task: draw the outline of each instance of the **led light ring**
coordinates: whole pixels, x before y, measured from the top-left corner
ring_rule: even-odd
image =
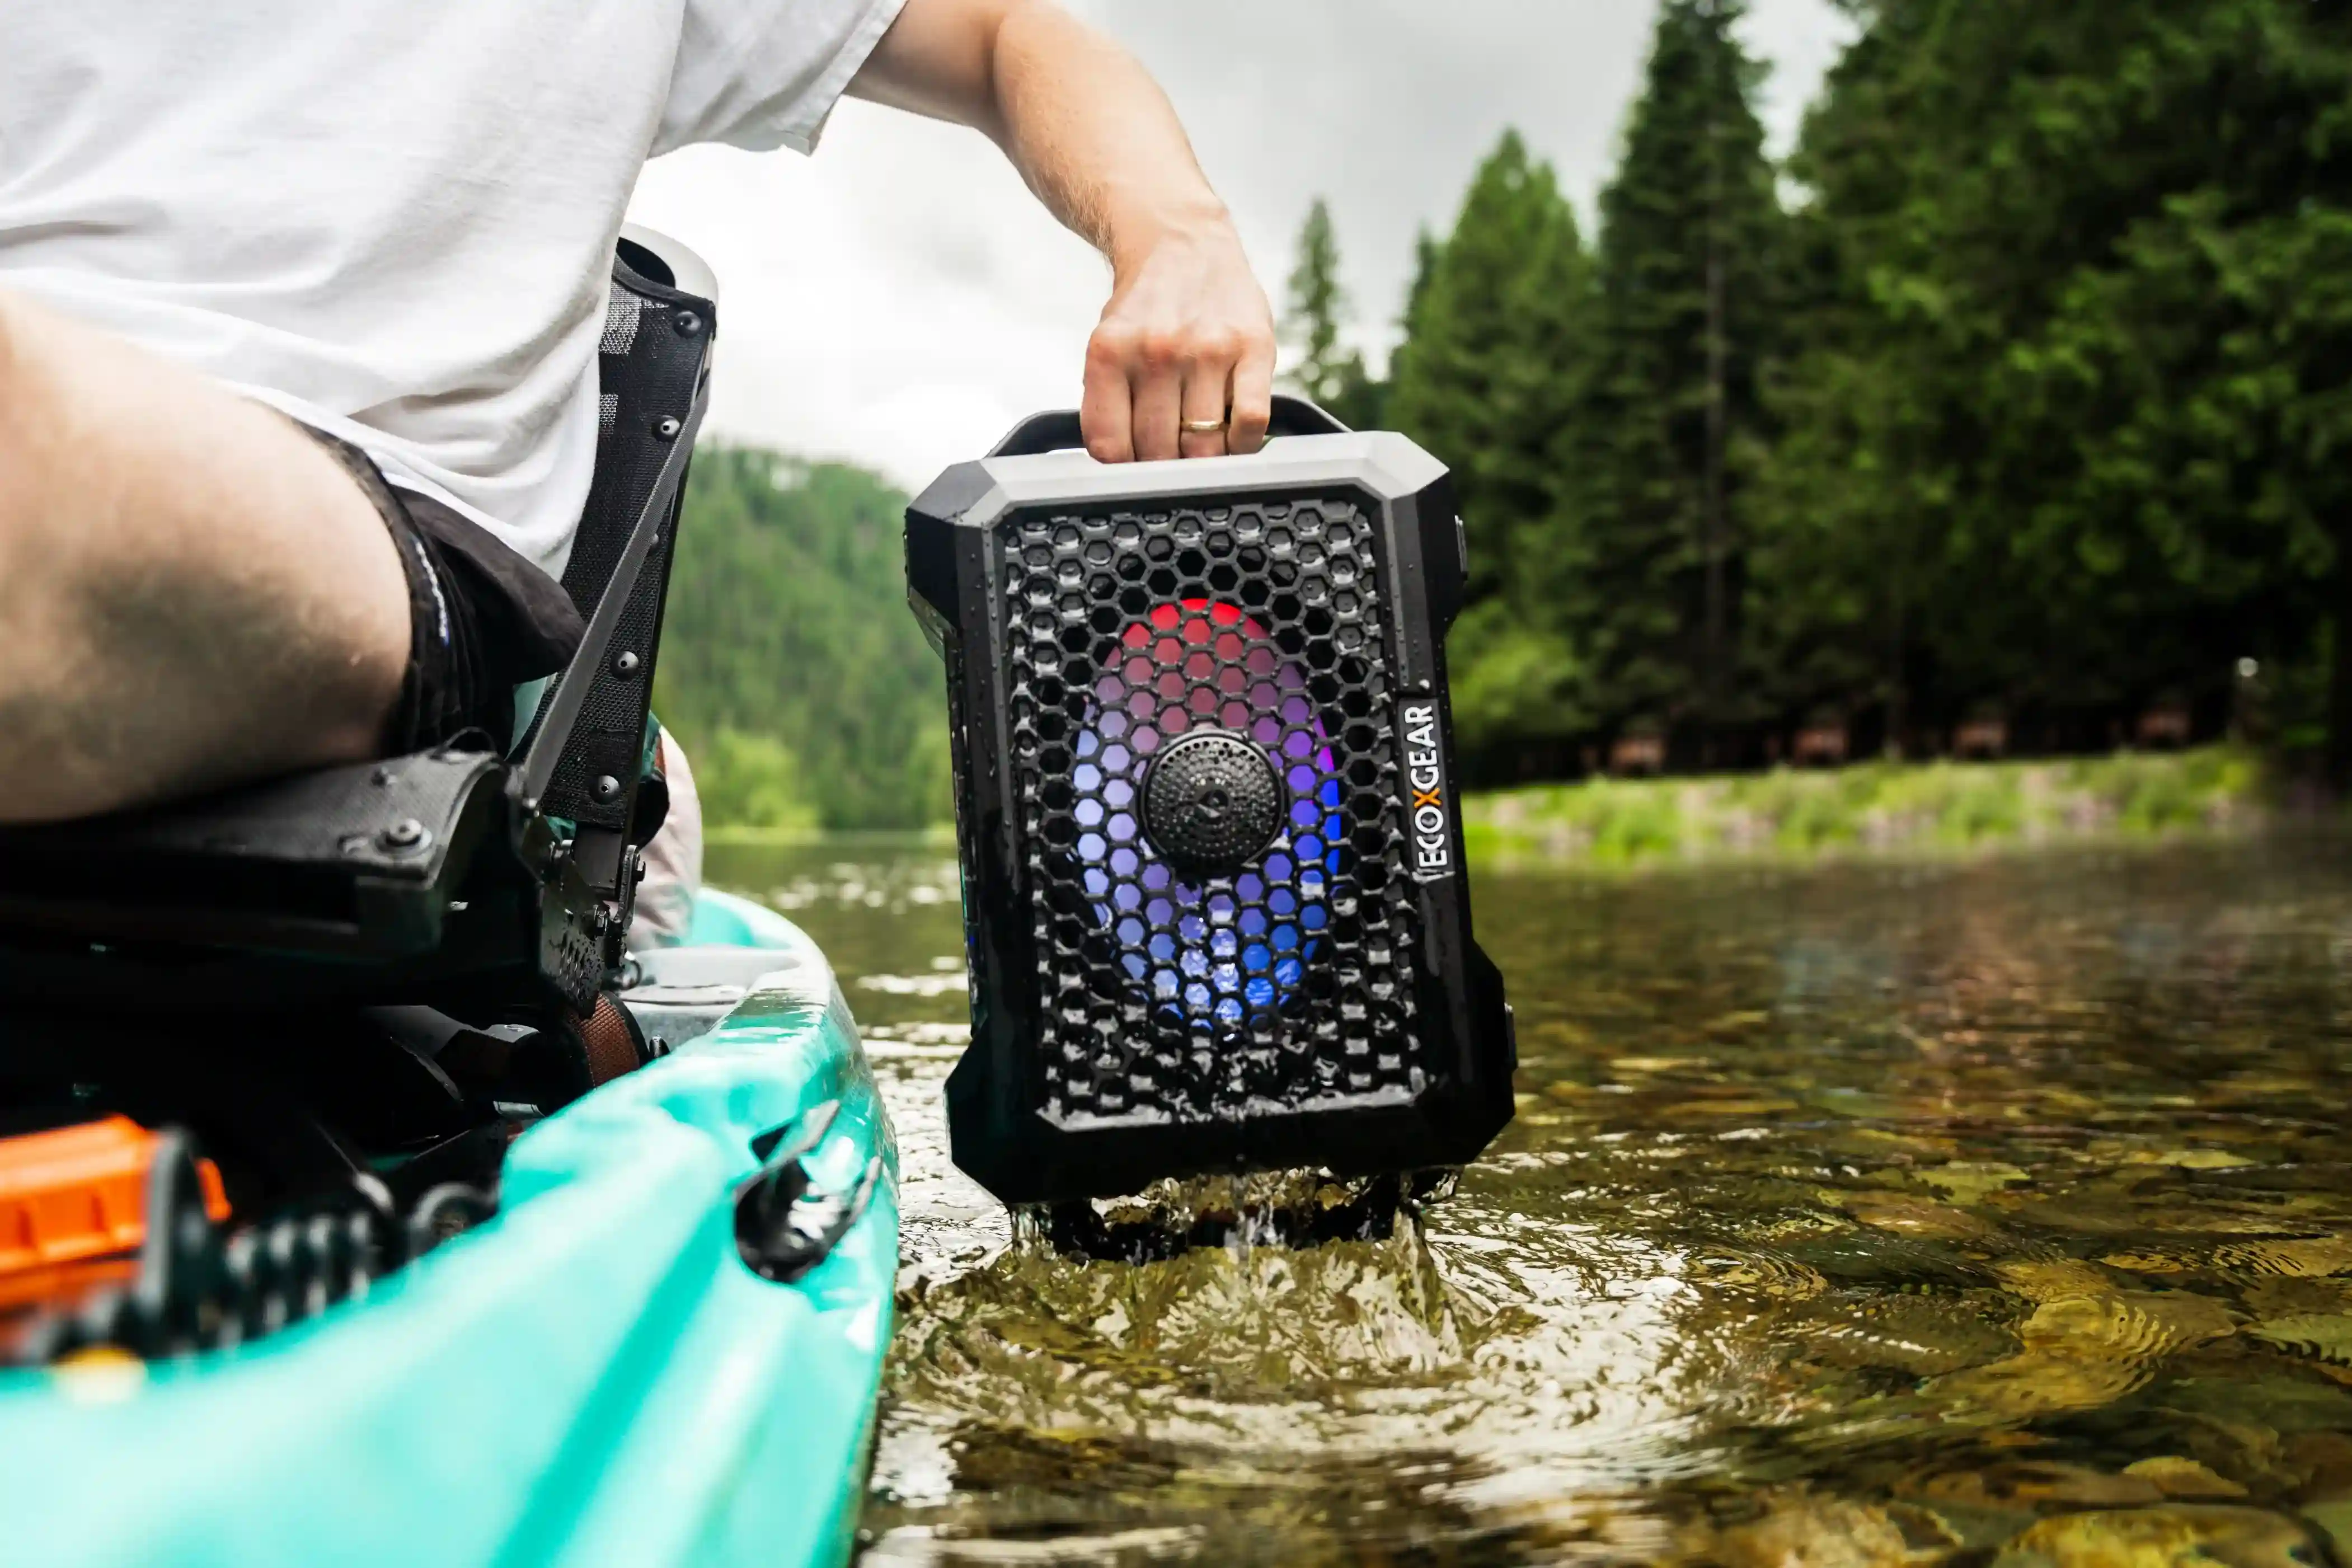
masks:
[[[1202,598],[1160,605],[1121,633],[1122,655],[1096,682],[1091,710],[1075,742],[1078,858],[1096,918],[1121,942],[1121,964],[1163,1010],[1194,1022],[1240,1025],[1251,1015],[1272,1010],[1299,989],[1328,922],[1328,889],[1342,864],[1344,830],[1334,754],[1300,666],[1285,658],[1270,634],[1237,607]],[[1203,726],[1247,736],[1265,748],[1289,796],[1288,820],[1255,868],[1202,885],[1190,884],[1155,853],[1138,825],[1138,803],[1151,758],[1166,742]]]

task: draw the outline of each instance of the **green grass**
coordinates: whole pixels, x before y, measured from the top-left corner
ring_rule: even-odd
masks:
[[[1827,771],[1780,769],[1763,774],[1646,781],[1600,779],[1469,796],[1464,816],[1471,858],[1483,861],[1545,860],[1621,867],[1724,858],[1794,859],[1883,852],[1962,852],[2006,846],[2238,831],[2263,820],[2265,772],[2257,754],[2219,745],[2179,753],[2134,754],[2049,763],[1864,764]],[[782,846],[836,840],[793,786],[796,760],[775,742],[726,734],[697,761],[713,845]],[[953,826],[940,823],[928,830],[879,836],[953,844]]]
[[[809,845],[839,845],[919,846],[953,849],[957,841],[953,824],[938,823],[918,829],[833,830],[816,826],[767,826],[721,823],[705,825],[705,842],[715,847],[789,847]]]
[[[1801,858],[1845,853],[1949,851],[2111,837],[2133,837],[2234,831],[2262,819],[2263,771],[2255,754],[2229,746],[2178,753],[2132,754],[2055,763],[1865,764],[1831,771],[1777,770],[1766,774],[1696,780],[1620,781],[1604,779],[1471,796],[1465,822],[1472,858],[1484,860],[1545,859],[1612,866],[1725,858]]]

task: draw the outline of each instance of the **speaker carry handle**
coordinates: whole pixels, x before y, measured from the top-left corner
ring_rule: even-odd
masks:
[[[987,455],[992,458],[1031,456],[1085,446],[1079,413],[1072,409],[1040,413],[1023,420]],[[1273,397],[1268,434],[1270,437],[1348,434],[1349,428],[1325,409],[1306,399],[1278,394]]]

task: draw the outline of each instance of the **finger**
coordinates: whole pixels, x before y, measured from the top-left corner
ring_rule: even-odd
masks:
[[[1134,452],[1139,461],[1171,459],[1180,455],[1179,434],[1183,385],[1183,370],[1181,361],[1163,345],[1148,344],[1141,358],[1140,375],[1135,380],[1131,418]]]
[[[1276,355],[1270,343],[1253,344],[1241,357],[1234,372],[1231,410],[1226,439],[1227,449],[1234,455],[1249,455],[1263,448],[1270,424],[1271,402]]]
[[[1229,344],[1211,344],[1192,360],[1186,372],[1181,400],[1181,416],[1184,426],[1214,426],[1211,430],[1184,429],[1179,447],[1184,458],[1209,458],[1225,455],[1228,449],[1225,428],[1236,349]]]
[[[1135,456],[1130,427],[1134,395],[1128,375],[1132,346],[1108,330],[1097,330],[1087,349],[1080,424],[1087,450],[1097,460],[1109,464],[1131,461]]]

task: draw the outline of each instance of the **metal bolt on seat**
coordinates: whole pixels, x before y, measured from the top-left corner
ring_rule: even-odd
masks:
[[[388,852],[402,854],[418,853],[429,846],[432,835],[423,823],[413,817],[404,817],[392,822],[380,830],[377,836],[378,847]]]

